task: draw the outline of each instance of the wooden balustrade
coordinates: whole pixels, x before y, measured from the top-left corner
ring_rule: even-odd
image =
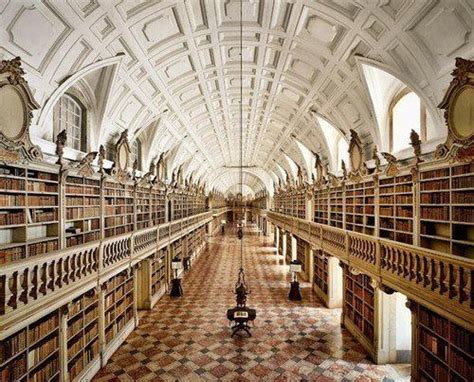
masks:
[[[460,324],[472,331],[474,327],[473,317],[474,301],[474,261],[456,256],[393,241],[299,219],[267,210],[266,216],[272,223],[306,240],[316,248],[321,248],[328,253],[337,257],[349,265],[378,280],[384,285],[394,290],[404,294],[409,298],[428,306],[432,309],[441,313],[449,312],[450,316],[455,316]]]
[[[2,266],[0,270],[0,339],[4,338],[9,335],[14,326],[23,320],[32,317],[44,309],[53,309],[71,300],[96,284],[99,276],[102,280],[110,277],[124,269],[152,249],[169,244],[169,242],[185,235],[213,219],[213,211],[208,211],[195,216],[145,229],[86,244],[82,246],[53,252],[46,255],[38,256]]]

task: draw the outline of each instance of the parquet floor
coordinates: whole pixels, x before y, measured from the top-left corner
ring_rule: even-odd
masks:
[[[276,255],[269,240],[257,235],[255,229],[248,229],[244,238],[245,248],[244,262],[247,279],[252,291],[247,306],[258,309],[251,339],[244,336],[231,338],[229,324],[226,318],[226,310],[235,304],[233,289],[239,267],[240,255],[240,244],[234,231],[223,237],[215,237],[184,278],[184,297],[176,299],[165,296],[151,311],[143,312],[139,327],[132,333],[107,364],[95,377],[94,381],[199,381],[203,380],[242,381],[408,381],[408,366],[377,366],[370,361],[363,349],[340,324],[340,309],[325,309],[311,290],[309,284],[302,284],[303,302],[292,302],[288,300],[289,278],[282,258]]]

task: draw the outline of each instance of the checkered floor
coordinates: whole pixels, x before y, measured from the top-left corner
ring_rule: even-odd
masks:
[[[405,365],[395,366],[378,366],[371,363],[362,347],[355,341],[347,331],[340,328],[340,309],[325,309],[311,291],[309,284],[303,284],[303,302],[292,302],[287,299],[289,277],[281,257],[276,256],[269,240],[257,235],[254,229],[249,229],[244,238],[245,248],[244,261],[247,280],[252,291],[247,306],[257,309],[257,318],[254,324],[251,339],[244,336],[231,338],[229,324],[226,318],[226,310],[234,306],[235,298],[233,289],[240,263],[240,243],[233,232],[226,236],[213,238],[208,248],[195,263],[184,279],[184,297],[175,299],[165,296],[152,311],[144,312],[138,328],[132,333],[107,364],[95,377],[94,381],[196,381],[200,380],[245,381],[409,381],[409,367]]]

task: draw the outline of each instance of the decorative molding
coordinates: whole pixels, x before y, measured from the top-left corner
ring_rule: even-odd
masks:
[[[458,57],[456,60],[456,68],[452,71],[453,78],[447,91],[442,101],[438,107],[445,110],[444,115],[448,131],[447,139],[445,143],[438,146],[435,153],[435,157],[461,161],[472,161],[474,158],[474,105],[473,101],[474,97],[474,61],[465,59]]]
[[[84,156],[76,166],[75,168],[77,169],[79,174],[83,176],[88,177],[92,176],[95,172],[92,163],[95,159],[99,153],[95,151],[93,151]]]
[[[390,176],[395,176],[400,172],[399,167],[397,163],[397,158],[391,154],[390,154],[386,152],[382,152],[381,154],[387,162],[387,165],[385,169],[385,175]]]
[[[367,173],[366,167],[364,165],[364,161],[363,148],[362,143],[356,131],[350,128],[351,137],[348,150],[350,158],[351,170],[349,174],[350,179],[355,182],[359,182]]]
[[[42,153],[39,147],[32,143],[30,137],[30,126],[32,115],[32,111],[39,108],[24,77],[25,73],[21,67],[21,60],[19,56],[11,60],[2,60],[0,64],[0,108],[1,112],[0,119],[0,160],[9,162],[14,161],[29,161],[42,159]]]

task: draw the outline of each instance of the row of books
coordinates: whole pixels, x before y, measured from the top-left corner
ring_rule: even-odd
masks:
[[[0,190],[22,191],[26,190],[25,189],[25,180],[21,179],[9,178],[0,177]]]
[[[449,179],[442,179],[440,180],[436,180],[424,182],[421,183],[421,191],[428,191],[445,190],[449,190]]]
[[[474,176],[467,176],[465,177],[461,177],[453,178],[452,181],[452,187],[453,189],[464,188],[474,188]]]
[[[0,364],[4,363],[8,359],[22,351],[26,348],[27,344],[26,330],[23,330],[18,333],[0,342]]]
[[[58,346],[58,336],[56,335],[43,342],[38,346],[34,348],[28,352],[28,364],[30,368],[34,366],[44,359],[53,352],[57,350]]]
[[[58,328],[59,324],[59,318],[57,312],[56,312],[46,317],[44,320],[29,327],[29,343],[31,344],[36,342],[43,337],[54,330]]]
[[[84,370],[85,366],[91,362],[94,358],[98,356],[99,352],[99,341],[95,340],[88,346],[86,348],[83,353],[75,357],[75,359],[69,364],[68,369],[70,380],[72,381]]]
[[[118,206],[106,206],[105,209],[105,215],[109,215],[111,216],[116,215],[129,214],[133,214],[133,206],[129,205],[128,206],[122,205]]]
[[[45,364],[35,372],[29,375],[28,382],[49,382],[52,377],[59,372],[59,361],[58,357],[52,357],[52,359]]]
[[[46,222],[57,221],[58,219],[58,212],[56,208],[47,210],[37,209],[29,209],[29,214],[31,217],[31,221],[34,223],[41,223]]]
[[[75,186],[67,184],[65,188],[65,192],[68,194],[75,194],[94,195],[100,195],[100,188],[99,188],[92,186]]]
[[[28,195],[28,205],[31,206],[57,206],[57,197],[55,196],[41,195]]]
[[[71,196],[67,196],[66,199],[66,206],[99,206],[100,204],[100,198],[96,197],[91,197]]]
[[[88,208],[80,207],[68,207],[66,210],[66,219],[69,220],[74,220],[86,218],[95,218],[100,216],[100,207],[86,207]]]
[[[465,207],[457,207],[453,208],[453,213],[452,217],[454,221],[470,223],[474,223],[474,205],[473,207],[469,207],[463,206]]]
[[[28,247],[28,255],[31,256],[35,256],[54,251],[59,249],[59,244],[57,239],[53,239],[48,241],[31,244]]]
[[[17,247],[16,247],[0,250],[0,264],[3,264],[23,259],[26,257],[25,247],[23,246],[19,246]]]
[[[26,374],[27,370],[26,354],[22,356],[15,359],[8,363],[9,364],[0,370],[0,380],[6,382],[16,382],[20,380],[20,378]]]
[[[438,206],[434,207],[430,206],[431,207],[421,207],[420,215],[422,219],[438,220],[442,220],[445,221],[449,220],[449,207],[447,206]]]
[[[131,215],[122,215],[124,216],[113,217],[113,216],[105,218],[105,228],[117,226],[125,224],[133,224],[133,216]]]
[[[434,192],[430,193],[422,193],[420,196],[420,202],[423,204],[445,204],[450,202],[450,194],[445,192],[440,193]]]
[[[25,197],[24,195],[12,194],[0,194],[0,206],[15,207],[20,207],[25,205]]]
[[[19,212],[17,212],[9,213],[6,212],[2,213],[0,211],[0,225],[9,225],[24,224],[25,222],[25,215],[23,211]]]
[[[58,191],[58,184],[53,183],[33,182],[28,182],[27,185],[27,191],[32,192],[42,192],[57,193]]]
[[[100,180],[98,179],[92,179],[84,177],[69,176],[66,178],[66,182],[70,184],[86,185],[98,187],[100,186]]]
[[[470,191],[460,191],[456,192],[452,192],[452,203],[455,204],[474,204],[474,192]]]

